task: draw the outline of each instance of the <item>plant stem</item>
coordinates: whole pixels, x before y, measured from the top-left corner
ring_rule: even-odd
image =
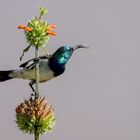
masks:
[[[35,99],[38,99],[39,95],[39,63],[37,63],[36,66],[35,71],[36,79],[35,92]],[[35,50],[35,58],[38,59],[39,59],[38,52],[38,47],[36,45]]]
[[[39,79],[40,79],[39,75],[40,77],[39,72],[39,63],[36,64],[35,73],[36,78],[35,91],[35,101],[36,103],[35,104],[36,108],[38,107],[37,100],[39,97]],[[35,125],[34,128],[34,138],[35,140],[39,140],[39,134],[37,129],[39,129],[36,127],[39,127]],[[35,50],[35,57],[38,61],[39,58],[38,53],[38,48],[36,45]],[[35,116],[37,116],[37,109],[36,109]]]
[[[36,129],[38,128],[35,128],[34,138],[35,140],[39,140],[39,132],[38,134]]]

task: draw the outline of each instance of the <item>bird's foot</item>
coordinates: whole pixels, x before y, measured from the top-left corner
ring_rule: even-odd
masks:
[[[29,85],[33,92],[32,94],[35,94],[35,89],[33,87],[34,81],[30,81],[32,82],[29,82]]]
[[[34,85],[35,81],[31,81],[30,83],[29,81],[29,86],[30,86],[33,92],[32,94],[31,92],[31,97],[38,98],[38,96],[34,88],[33,87],[33,83]]]

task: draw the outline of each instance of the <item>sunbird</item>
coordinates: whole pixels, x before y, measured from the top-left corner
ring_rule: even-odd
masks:
[[[29,86],[30,85],[32,89],[33,91],[33,89],[32,85],[35,84],[36,80],[36,76],[35,72],[36,64],[39,63],[39,82],[45,82],[50,80],[64,73],[66,65],[68,61],[72,55],[74,51],[80,48],[88,48],[88,46],[84,45],[75,45],[74,47],[68,46],[63,46],[57,49],[53,54],[48,56],[44,55],[45,56],[40,56],[39,59],[34,59],[36,58],[31,59],[24,63],[20,65],[20,69],[11,70],[1,71],[0,72],[0,82],[3,82],[12,79],[16,78],[21,79],[26,79],[30,80]]]

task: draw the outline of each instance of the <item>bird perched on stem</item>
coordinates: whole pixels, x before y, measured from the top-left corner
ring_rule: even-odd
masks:
[[[34,92],[33,86],[31,85],[35,84],[36,77],[35,74],[35,67],[38,62],[39,64],[39,75],[40,73],[39,80],[41,82],[45,82],[62,74],[65,70],[65,68],[66,64],[72,55],[74,51],[80,48],[89,48],[85,45],[77,45],[73,47],[67,46],[63,46],[58,49],[51,55],[47,57],[48,56],[40,56],[38,60],[37,60],[34,58],[20,65],[20,67],[21,69],[14,70],[0,71],[0,82],[3,82],[14,78],[23,79],[27,79],[31,81],[29,84]]]

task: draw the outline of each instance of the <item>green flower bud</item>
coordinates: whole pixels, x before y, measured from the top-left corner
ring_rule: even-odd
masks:
[[[46,15],[48,11],[44,8],[43,7],[39,7],[40,14],[40,18],[42,15]]]

